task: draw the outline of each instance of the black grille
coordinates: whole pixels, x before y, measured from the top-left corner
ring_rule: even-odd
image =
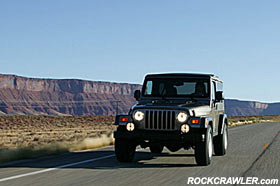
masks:
[[[158,130],[175,130],[175,111],[154,110],[153,110],[146,110],[145,113],[145,129]]]

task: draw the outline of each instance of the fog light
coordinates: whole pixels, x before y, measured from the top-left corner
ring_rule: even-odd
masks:
[[[126,128],[128,131],[133,131],[135,129],[135,125],[132,123],[127,123]]]
[[[181,131],[184,133],[185,133],[189,132],[190,128],[189,125],[185,124],[184,123],[181,127]]]

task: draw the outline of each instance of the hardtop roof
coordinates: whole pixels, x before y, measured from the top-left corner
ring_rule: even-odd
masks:
[[[181,77],[179,78],[187,77],[191,77],[189,78],[193,77],[196,78],[200,77],[205,78],[213,78],[214,80],[222,82],[222,81],[219,77],[214,75],[215,74],[211,74],[195,73],[160,73],[158,74],[147,74],[145,78],[153,78],[170,77]]]
[[[147,73],[146,78],[155,77],[153,78],[168,77],[187,77],[185,76],[190,77],[204,77],[209,78],[211,77],[217,80],[221,81],[218,76],[213,75],[215,74],[211,74],[195,73],[162,73],[158,74],[148,74]]]

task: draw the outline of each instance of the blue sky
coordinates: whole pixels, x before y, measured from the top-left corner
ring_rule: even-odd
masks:
[[[50,0],[46,1],[40,0],[13,0],[0,2],[0,73],[21,75],[31,77],[64,78],[73,78],[119,82],[141,83],[145,74],[157,72],[201,72],[218,74],[224,81],[225,92],[226,98],[235,98],[245,100],[254,100],[266,102],[273,102],[280,101],[279,71],[280,67],[280,1],[274,0],[263,1],[259,0],[212,1],[188,0],[157,1],[145,0],[140,1],[90,0]]]

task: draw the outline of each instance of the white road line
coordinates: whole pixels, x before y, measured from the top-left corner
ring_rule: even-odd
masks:
[[[2,182],[15,179],[24,177],[29,176],[30,176],[43,173],[52,171],[62,168],[70,167],[78,165],[87,163],[96,161],[105,159],[110,158],[116,156],[113,154],[110,155],[101,157],[87,160],[82,161],[74,163],[68,164],[63,165],[52,168],[50,168],[38,171],[18,175],[5,178],[0,179],[0,182]]]

